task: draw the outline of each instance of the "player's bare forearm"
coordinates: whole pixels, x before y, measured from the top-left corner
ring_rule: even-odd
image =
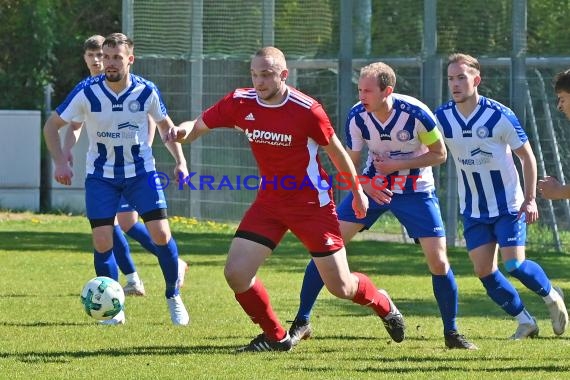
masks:
[[[62,150],[65,152],[69,152],[75,145],[79,139],[82,129],[83,123],[71,122],[67,130],[64,138],[64,142]]]
[[[424,167],[435,166],[439,165],[445,162],[447,158],[447,151],[443,142],[441,140],[428,146],[428,152],[412,159],[408,161],[408,167],[403,169],[408,169]]]
[[[539,218],[538,208],[536,202],[537,170],[536,160],[528,140],[523,146],[513,151],[520,160],[524,181],[524,200],[519,213],[519,217],[524,213],[526,216],[526,223],[529,224],[536,222]]]
[[[537,187],[542,197],[546,199],[553,200],[570,199],[570,185],[560,183],[555,177],[547,176],[539,181]]]
[[[536,198],[537,176],[537,167],[536,160],[529,143],[527,141],[523,146],[519,148],[514,151],[518,158],[520,159],[524,182],[524,192],[525,200],[533,200]]]
[[[173,128],[175,127],[174,124],[168,115],[164,118],[164,119],[159,122],[156,123],[156,125],[162,140],[164,142],[168,141],[168,137],[170,134]]]
[[[56,165],[66,163],[66,159],[63,153],[60,140],[59,133],[59,129],[68,124],[58,115],[54,113],[49,117],[44,126],[43,131],[45,141],[49,152],[53,160]]]
[[[177,165],[186,165],[186,160],[180,143],[172,141],[166,141],[165,145],[170,153],[174,159]]]
[[[357,179],[357,173],[352,159],[342,146],[336,135],[333,135],[328,145],[323,147],[339,173],[341,173],[346,180],[350,182],[351,187],[351,191],[363,191]]]
[[[447,157],[447,151],[443,142],[439,140],[428,147],[429,150],[425,153],[416,157],[405,159],[399,159],[397,160],[388,158],[384,160],[380,158],[374,161],[374,165],[377,170],[382,173],[391,173],[396,171],[428,167],[436,166],[446,161]]]
[[[155,132],[156,134],[157,125],[153,118],[149,115],[148,116],[148,142],[149,146],[152,146],[154,140]]]
[[[211,131],[203,121],[201,117],[197,119],[183,122],[178,126],[172,129],[168,138],[169,141],[176,141],[182,143],[190,143],[194,141],[203,135]]]
[[[68,159],[61,149],[61,144],[59,136],[59,129],[68,124],[55,113],[49,117],[44,126],[43,132],[47,147],[54,162],[54,179],[59,183],[66,185],[71,185],[71,180],[73,176],[73,172],[68,164]]]

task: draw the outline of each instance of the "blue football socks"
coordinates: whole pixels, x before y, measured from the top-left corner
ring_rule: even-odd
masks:
[[[523,311],[524,306],[517,291],[501,272],[498,270],[489,275],[480,279],[490,298],[506,312],[511,316],[515,317]]]
[[[158,260],[164,276],[166,285],[165,294],[166,298],[170,298],[180,293],[177,287],[178,273],[178,250],[174,238],[171,238],[166,245],[155,245],[158,255]]]
[[[458,290],[453,271],[450,268],[446,275],[432,275],[432,282],[433,290],[440,312],[444,327],[444,333],[447,333],[451,331],[457,331],[456,319],[458,310]]]
[[[114,256],[112,248],[111,250],[101,253],[94,250],[94,263],[95,271],[97,276],[105,276],[113,279],[118,281],[118,270],[116,262]]]
[[[113,250],[116,262],[119,268],[123,274],[127,275],[136,272],[136,267],[133,261],[130,253],[130,249],[127,241],[119,225],[114,225],[113,234]]]
[[[541,266],[532,260],[525,260],[521,263],[519,262],[509,273],[516,278],[526,287],[542,297],[547,296],[550,292],[552,286],[550,281]]]
[[[157,250],[156,246],[153,242],[148,230],[144,224],[140,222],[136,222],[126,233],[127,235],[137,241],[141,246],[154,255],[157,256]]]
[[[312,309],[320,292],[324,285],[324,283],[313,260],[311,260],[306,268],[302,284],[300,295],[300,303],[298,312],[296,318],[296,320],[309,322]]]

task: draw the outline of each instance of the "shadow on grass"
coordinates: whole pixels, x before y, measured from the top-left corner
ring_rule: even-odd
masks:
[[[370,275],[386,276],[406,274],[414,276],[430,276],[420,245],[377,241],[351,241],[347,247],[349,262],[352,270],[363,272]],[[15,252],[71,251],[92,252],[92,242],[90,233],[26,231],[1,231],[0,236],[0,250]],[[182,256],[197,254],[225,257],[234,234],[221,233],[180,232],[174,231],[173,235],[177,241]],[[266,265],[276,265],[287,271],[298,273],[303,271],[310,258],[310,256],[302,244],[291,234],[287,234]],[[540,252],[528,251],[527,256],[542,265],[551,278],[566,278],[566,268],[570,268],[570,255],[553,252]],[[448,255],[455,275],[473,276],[472,267],[465,248],[449,248]],[[136,250],[140,248],[137,243],[129,239],[131,246]],[[219,260],[212,260],[211,265],[219,266]]]
[[[127,347],[119,349],[88,350],[52,351],[54,352],[37,352],[31,351],[19,353],[4,353],[0,352],[0,358],[5,359],[17,360],[26,363],[39,363],[62,362],[67,362],[73,359],[79,359],[93,357],[114,359],[121,356],[130,357],[138,355],[143,356],[166,356],[179,355],[202,354],[232,354],[237,347],[233,346],[211,346],[206,345],[202,346],[155,346]]]
[[[92,243],[91,234],[87,233],[53,232],[29,231],[0,231],[0,250],[11,252],[20,252],[24,251],[31,252],[44,252],[48,250],[53,251],[79,251],[83,252],[87,251],[92,252]]]
[[[380,277],[379,284],[395,294],[395,302],[405,315],[438,315],[439,311],[431,290],[424,290],[416,295],[408,290],[402,291],[414,298],[398,298],[399,289],[397,284],[390,280],[390,276],[399,276],[403,274],[417,277],[426,282],[422,289],[431,289],[431,276],[419,245],[377,241],[351,241],[348,246],[348,259],[352,270]],[[23,251],[39,252],[59,250],[67,252],[88,252],[92,250],[90,233],[10,231],[0,233],[0,250],[16,253]],[[233,235],[226,233],[175,232],[174,234],[184,258],[189,260],[192,266],[192,254],[199,255],[196,265],[222,269],[226,254]],[[302,274],[310,258],[302,244],[292,235],[288,233],[265,265],[272,270]],[[459,287],[459,317],[471,315],[477,316],[488,315],[504,317],[505,313],[488,298],[482,286],[475,292],[463,293]],[[570,256],[555,252],[538,252],[529,251],[527,255],[542,265],[546,272],[554,281],[567,278],[567,273],[570,266]],[[448,254],[454,272],[460,281],[467,278],[477,281],[473,274],[472,267],[465,248],[451,248]],[[521,295],[529,310],[537,312],[541,315],[546,310],[542,299],[523,288]],[[366,315],[370,312],[363,308],[354,307],[350,302],[335,300],[326,300],[319,299],[316,306],[321,302],[333,302],[347,314]],[[519,281],[509,277],[513,284],[521,289]],[[15,298],[20,295],[7,295]],[[133,246],[139,244],[131,242]]]
[[[431,277],[420,245],[377,241],[351,241],[347,247],[349,264],[352,270],[379,277],[407,275],[422,277],[431,283]],[[92,252],[91,235],[87,233],[28,231],[0,231],[0,250],[14,253],[55,251],[74,252]],[[221,270],[233,235],[229,233],[174,232],[180,254],[191,261],[194,254],[202,256],[198,265],[215,267]],[[280,272],[303,273],[311,257],[302,244],[291,234],[287,234],[265,265],[277,268]],[[555,279],[567,279],[567,268],[570,268],[570,256],[552,251],[539,253],[530,250],[526,255],[542,265],[549,277]],[[472,267],[465,248],[450,248],[448,254],[455,275],[474,278]],[[474,295],[460,293],[461,309],[470,311],[478,309],[477,301],[486,297],[481,286],[481,292]],[[388,290],[396,291],[391,283],[386,278]],[[131,246],[140,249],[137,243],[129,239]],[[519,284],[516,279],[510,278],[514,284]],[[410,300],[410,303],[417,304],[419,300]],[[420,305],[431,309],[429,305]],[[432,297],[426,294],[430,301]],[[401,301],[406,305],[406,299]]]
[[[17,327],[41,327],[39,328],[48,327],[52,327],[73,326],[85,326],[92,325],[92,323],[76,322],[55,322],[39,321],[34,322],[0,322],[0,326]]]

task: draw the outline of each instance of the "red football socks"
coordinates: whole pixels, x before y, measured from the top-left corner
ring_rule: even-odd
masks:
[[[271,340],[278,341],[282,340],[286,335],[286,331],[280,323],[271,306],[269,296],[265,288],[260,280],[256,279],[254,285],[249,289],[243,293],[235,294],[235,298],[254,323],[258,324],[264,332],[266,337]]]
[[[357,291],[352,301],[358,304],[371,307],[380,317],[385,317],[390,311],[390,304],[388,298],[384,294],[380,293],[373,283],[366,275],[356,272],[352,273],[359,278],[359,283]]]

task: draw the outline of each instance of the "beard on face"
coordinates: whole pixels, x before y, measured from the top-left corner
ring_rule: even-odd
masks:
[[[276,97],[279,91],[278,87],[277,89],[267,93],[265,96],[261,94],[262,93],[258,90],[257,89],[257,94],[260,99],[264,101],[270,101]],[[267,91],[266,89],[265,91]]]
[[[124,76],[122,73],[117,72],[112,74],[109,73],[105,73],[105,78],[110,82],[117,82],[121,80]]]

